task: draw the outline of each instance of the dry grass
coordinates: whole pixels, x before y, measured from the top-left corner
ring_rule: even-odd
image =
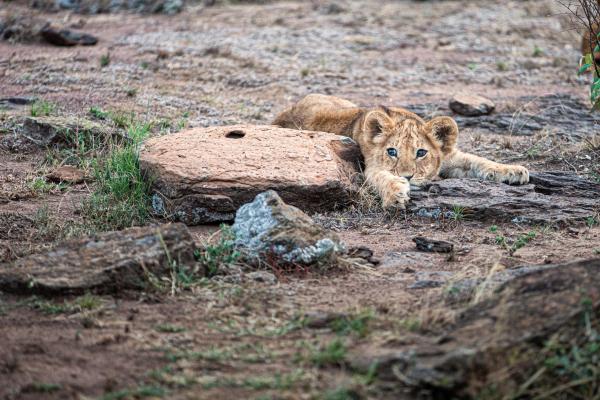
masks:
[[[600,133],[589,138],[584,139],[585,145],[585,147],[587,150],[595,152],[600,151]]]

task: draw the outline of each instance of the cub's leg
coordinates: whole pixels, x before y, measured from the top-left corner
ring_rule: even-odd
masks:
[[[377,170],[370,168],[367,165],[365,172],[366,182],[376,189],[382,200],[384,209],[394,206],[404,209],[409,200],[410,184],[406,178],[397,176],[386,170]]]
[[[497,163],[493,161],[471,154],[456,150],[456,151],[450,154],[443,160],[440,172],[440,176],[446,178],[456,178],[469,177],[513,184],[525,184],[529,182],[529,173],[527,169],[521,166]]]

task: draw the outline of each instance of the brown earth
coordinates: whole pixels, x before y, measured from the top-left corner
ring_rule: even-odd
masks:
[[[495,113],[480,120],[461,120],[460,148],[500,161],[519,163],[535,171],[557,170],[574,172],[598,182],[600,157],[597,121],[587,113],[588,77],[576,77],[580,37],[554,0],[473,2],[468,0],[436,2],[286,2],[191,8],[176,16],[119,14],[85,16],[64,12],[43,14],[10,2],[1,3],[0,17],[15,13],[32,14],[60,25],[77,24],[100,39],[96,46],[61,48],[39,43],[0,43],[0,97],[39,97],[57,104],[56,114],[88,117],[91,106],[117,112],[135,112],[141,119],[163,121],[163,134],[190,127],[244,123],[267,124],[281,109],[310,92],[333,94],[363,105],[396,104],[428,116],[447,109],[452,94],[465,91],[489,97],[496,105]],[[0,294],[0,398],[140,398],[165,393],[165,398],[322,398],[327,391],[345,388],[376,399],[385,397],[344,366],[320,367],[309,360],[317,348],[340,338],[350,350],[415,340],[409,325],[417,317],[442,326],[449,316],[436,308],[448,281],[487,276],[490,271],[595,257],[600,251],[600,230],[595,219],[571,226],[525,225],[509,222],[491,223],[459,218],[435,220],[410,215],[386,213],[360,205],[347,211],[313,215],[317,222],[336,231],[349,246],[368,246],[383,263],[375,270],[351,269],[328,275],[291,276],[274,285],[253,282],[235,283],[212,280],[175,296],[145,293],[132,297],[72,297],[47,299]],[[8,261],[50,246],[61,238],[80,236],[81,204],[93,190],[92,183],[43,185],[39,180],[65,161],[66,154],[32,146],[12,132],[13,117],[30,114],[30,105],[8,105],[0,113],[4,128],[0,133],[0,258]],[[297,321],[306,311],[372,315],[367,335],[338,335],[327,328],[307,328]],[[455,255],[426,253],[415,250],[415,235],[455,242]],[[202,244],[217,227],[201,226],[191,229],[195,240]],[[535,237],[516,250],[510,246],[533,230]],[[100,58],[109,54],[109,64],[102,68]]]

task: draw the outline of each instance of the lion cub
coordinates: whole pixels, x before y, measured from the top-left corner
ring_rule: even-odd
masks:
[[[398,206],[404,208],[409,199],[410,184],[421,184],[438,176],[450,178],[470,177],[514,184],[526,184],[529,180],[529,174],[527,169],[521,166],[501,164],[470,154],[462,152],[456,148],[458,126],[451,117],[438,117],[426,122],[415,114],[403,109],[380,106],[372,109],[363,109],[348,101],[337,97],[317,94],[310,94],[277,116],[273,124],[286,128],[322,131],[348,136],[357,141],[365,160],[365,178],[375,188],[382,198],[384,207]]]

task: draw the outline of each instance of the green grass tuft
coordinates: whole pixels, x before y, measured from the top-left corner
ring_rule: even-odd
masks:
[[[178,333],[183,332],[187,329],[183,327],[170,324],[160,324],[155,327],[155,328],[158,332],[167,333]]]
[[[48,101],[41,99],[43,100],[37,100],[31,104],[30,114],[32,117],[47,116],[51,115],[55,111],[56,107],[55,104]]]
[[[35,393],[44,393],[49,394],[61,390],[62,386],[60,384],[52,383],[45,383],[37,382],[28,385],[24,388],[24,392]]]
[[[102,68],[106,67],[110,64],[111,58],[110,60],[110,55],[109,53],[105,53],[107,54],[103,54],[100,58],[100,62],[99,60],[100,66]]]
[[[584,298],[582,305],[583,312],[580,324],[576,326],[576,330],[555,335],[545,344],[540,353],[541,363],[540,367],[534,375],[528,380],[533,384],[518,398],[559,399],[597,399],[600,392],[600,333],[597,329],[600,325],[600,314],[593,306],[593,301],[589,298]]]
[[[203,250],[196,250],[196,258],[206,269],[208,278],[209,277],[215,276],[223,266],[228,266],[233,264],[240,258],[240,253],[235,249],[234,242],[235,237],[230,227],[224,224],[220,225],[220,236],[219,241],[215,244],[207,244]]]
[[[343,363],[346,356],[347,350],[346,346],[342,340],[338,339],[334,339],[334,340],[325,346],[313,350],[311,354],[309,359],[315,366],[320,367],[331,365],[339,365]]]
[[[373,313],[370,311],[365,311],[355,315],[344,316],[334,319],[329,325],[333,331],[339,335],[344,335],[355,334],[360,337],[365,337],[368,333],[368,324],[373,318]]]
[[[322,397],[323,400],[357,400],[363,398],[357,394],[354,390],[344,387],[340,387],[335,389],[329,390],[324,393]]]
[[[68,185],[64,183],[57,184],[52,182],[47,182],[44,177],[36,177],[30,181],[28,185],[31,191],[35,192],[37,194],[43,194],[50,193],[56,191],[61,191],[65,189]]]
[[[100,399],[103,400],[119,400],[132,399],[155,398],[161,398],[167,395],[167,390],[160,386],[140,386],[133,389],[125,389],[117,391],[104,394]]]
[[[110,117],[110,113],[102,110],[102,109],[96,106],[92,106],[89,111],[89,114],[98,119],[104,120]]]
[[[133,226],[143,225],[149,219],[151,182],[142,175],[139,164],[139,153],[141,142],[150,134],[150,124],[134,122],[126,129],[131,142],[119,145],[114,145],[103,161],[97,159],[92,162],[92,168],[96,183],[96,189],[89,200],[84,201],[83,212],[86,219],[99,231],[118,230]]]
[[[452,211],[452,219],[457,222],[460,221],[464,220],[465,216],[465,207],[454,205]]]
[[[91,311],[99,308],[102,306],[102,302],[100,298],[89,293],[76,298],[71,301],[64,300],[63,303],[59,303],[36,297],[31,298],[26,302],[31,308],[39,311],[45,314],[51,315],[64,314],[72,314],[85,311]]]

